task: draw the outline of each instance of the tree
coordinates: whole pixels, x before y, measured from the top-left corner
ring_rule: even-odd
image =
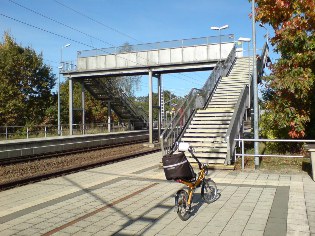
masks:
[[[51,91],[55,84],[55,77],[52,72],[51,68],[44,64],[42,54],[37,54],[32,48],[19,46],[8,33],[4,33],[3,42],[0,42],[0,77],[1,81],[0,86],[0,125],[15,125],[40,124],[45,121],[47,115],[46,110],[48,108],[55,102],[54,97]]]
[[[168,113],[172,111],[172,107],[173,108],[177,111],[178,109],[182,104],[184,100],[184,98],[177,96],[170,91],[168,90],[164,90],[163,92],[164,96],[164,100],[165,104],[164,105],[164,109],[165,113],[168,112]],[[143,96],[141,97],[137,97],[135,100],[135,104],[143,109],[148,115],[149,111],[149,97],[147,96]],[[153,106],[158,106],[159,102],[158,101],[158,95],[157,93],[153,93]],[[158,120],[158,109],[153,109],[153,118],[154,120]]]
[[[315,138],[315,88],[314,84],[315,76],[315,0],[257,0],[256,16],[256,20],[266,24],[271,25],[275,32],[275,36],[271,38],[271,42],[277,52],[281,54],[281,58],[276,63],[271,66],[271,75],[264,78],[265,83],[265,88],[263,92],[266,113],[262,116],[262,133],[269,138]]]

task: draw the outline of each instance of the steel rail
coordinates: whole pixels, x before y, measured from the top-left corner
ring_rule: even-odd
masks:
[[[156,147],[149,150],[125,154],[119,156],[111,157],[108,159],[100,161],[98,160],[89,162],[89,163],[73,165],[62,168],[60,168],[56,170],[52,170],[48,172],[30,176],[18,179],[16,179],[2,183],[0,183],[0,191],[6,190],[12,188],[17,187],[22,185],[26,185],[30,183],[38,182],[49,179],[58,177],[64,175],[89,169],[104,165],[110,164],[116,162],[122,161],[140,156],[158,152],[160,151],[160,147]]]

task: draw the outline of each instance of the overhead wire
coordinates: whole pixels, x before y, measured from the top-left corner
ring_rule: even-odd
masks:
[[[53,35],[56,36],[63,38],[68,40],[79,44],[82,45],[89,47],[92,47],[89,45],[76,40],[70,38],[57,33],[55,33],[51,31],[47,30],[37,26],[35,26],[24,21],[19,20],[15,18],[2,13],[0,13],[0,15],[7,18],[17,22],[28,26],[42,31]]]
[[[55,2],[64,7],[86,18],[92,21],[109,29],[117,33],[134,40],[143,44],[143,42],[131,36],[130,35],[120,31],[101,22],[79,11],[57,0],[54,0]],[[190,79],[191,79],[195,80],[196,79],[189,76],[181,74],[181,76],[184,76]]]
[[[14,4],[31,12],[49,20],[63,26],[72,30],[80,33],[84,35],[97,40],[101,42],[115,47],[116,46],[112,44],[101,39],[95,37],[80,30],[66,24],[57,20],[47,16],[39,12],[29,8],[16,2],[13,0],[7,0],[10,2]]]
[[[58,24],[85,35],[91,38],[93,38],[107,44],[111,46],[115,46],[105,41],[95,37],[80,30],[73,27],[67,25],[59,21],[45,15],[20,4],[12,0],[8,0],[12,3],[29,11],[33,12],[33,13],[50,20]],[[45,32],[68,40],[88,47],[93,48],[95,48],[92,46],[87,44],[56,33],[50,31],[28,23],[9,16],[1,13],[0,15],[15,21]],[[56,0],[55,1],[55,2],[83,16],[88,18],[93,21],[102,25],[116,32],[140,42],[140,41],[127,34],[121,32],[98,21],[70,7]],[[179,79],[181,79],[187,82],[197,84],[202,86],[201,84],[191,81],[186,80],[182,78]],[[191,77],[183,74],[180,75],[194,80],[195,79]],[[122,59],[127,60],[134,63],[134,62],[128,59],[124,58]],[[106,52],[105,49],[100,50]],[[178,78],[180,77],[177,76],[173,76]],[[136,64],[142,65],[140,64],[136,62]]]
[[[87,15],[79,11],[78,11],[71,7],[57,0],[54,0],[55,2],[68,9],[78,14],[87,18],[92,21],[109,29],[119,34],[134,40],[141,43],[144,43],[139,40],[125,33],[118,30],[103,23],[99,21],[94,19]]]

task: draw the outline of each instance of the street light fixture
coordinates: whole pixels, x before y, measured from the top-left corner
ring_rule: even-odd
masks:
[[[58,84],[58,134],[60,137],[61,133],[61,126],[60,115],[61,111],[60,96],[60,74],[62,73],[60,73],[63,68],[62,62],[63,58],[62,60],[62,54],[63,48],[69,47],[72,44],[67,44],[61,47],[61,49],[60,56],[61,54],[60,61],[60,66],[58,67],[59,71]]]
[[[221,30],[225,29],[229,27],[228,25],[225,25],[220,27],[217,27],[213,26],[209,28],[212,30],[218,30],[219,32],[219,41],[220,39],[219,43],[220,49],[219,48],[220,52],[220,56],[219,60],[220,68],[220,76],[222,71],[221,68]]]

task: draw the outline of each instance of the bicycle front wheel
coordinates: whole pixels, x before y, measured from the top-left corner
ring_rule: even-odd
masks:
[[[188,220],[190,216],[190,206],[188,204],[188,193],[184,190],[182,190],[178,192],[176,198],[177,196],[177,204],[178,210],[177,208],[177,213],[180,219],[184,221]]]
[[[215,201],[217,197],[217,187],[215,183],[212,179],[204,179],[202,183],[201,194],[201,196],[206,203],[211,203]]]

